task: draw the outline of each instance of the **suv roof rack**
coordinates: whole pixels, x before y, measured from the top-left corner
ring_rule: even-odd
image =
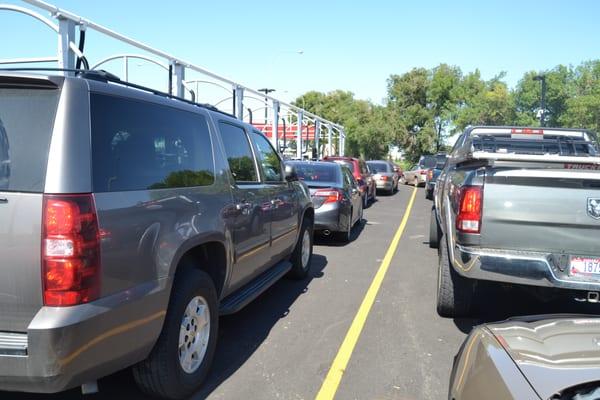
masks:
[[[295,105],[281,101],[260,91],[249,88],[230,79],[223,77],[204,68],[182,60],[167,53],[149,46],[82,17],[40,0],[21,0],[28,4],[51,13],[50,19],[32,9],[10,4],[0,4],[0,11],[9,11],[25,14],[43,23],[58,35],[58,48],[55,56],[49,57],[10,59],[0,59],[0,65],[57,62],[60,68],[54,70],[66,75],[74,75],[81,74],[81,64],[87,70],[94,70],[108,61],[119,59],[124,61],[124,80],[112,75],[92,75],[86,72],[84,77],[125,85],[159,95],[187,102],[243,120],[247,114],[251,124],[253,110],[245,107],[244,98],[251,99],[260,106],[253,111],[260,109],[270,110],[265,119],[265,133],[270,136],[276,149],[280,149],[279,142],[282,136],[280,126],[281,122],[289,127],[296,125],[296,154],[299,159],[308,151],[309,142],[304,143],[303,131],[309,124],[314,125],[315,135],[313,151],[316,149],[317,157],[325,155],[344,155],[345,139],[345,131],[344,126],[307,111]],[[160,62],[144,54],[124,54],[114,55],[104,59],[90,68],[84,51],[85,33],[89,28],[101,34],[138,49],[163,61]],[[167,70],[169,74],[169,93],[128,82],[127,61],[134,58],[146,60]],[[190,89],[190,84],[195,83],[197,88],[199,82],[220,87],[228,92],[229,97],[217,103],[232,99],[232,114],[222,111],[213,106],[196,102],[196,93]],[[186,71],[199,73],[211,80],[185,80]],[[319,144],[322,128],[327,129],[327,150],[322,152]],[[192,101],[186,99],[186,91],[191,94]],[[78,41],[76,37],[77,29],[79,34]]]
[[[105,70],[68,69],[62,68],[0,68],[0,71],[21,72],[25,72],[29,71],[36,72],[42,72],[46,71],[53,72],[71,72],[75,73],[75,76],[80,78],[108,83],[113,83],[148,92],[152,94],[167,98],[173,99],[216,112],[220,113],[233,118],[237,118],[235,116],[220,109],[210,104],[196,102],[148,87],[130,82],[121,80],[119,77]]]

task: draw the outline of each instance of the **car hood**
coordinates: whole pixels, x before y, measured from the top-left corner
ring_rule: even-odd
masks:
[[[503,346],[542,399],[547,399],[554,394],[567,388],[588,382],[598,381],[600,377],[600,316],[580,316],[554,315],[516,318],[497,324],[488,324],[487,327]]]

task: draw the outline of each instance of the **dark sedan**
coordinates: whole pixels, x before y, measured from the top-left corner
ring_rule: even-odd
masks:
[[[299,161],[290,161],[289,164],[294,166],[299,179],[305,183],[309,188],[315,211],[314,231],[327,236],[334,234],[341,240],[347,243],[350,239],[352,227],[362,220],[363,206],[361,194],[358,188],[358,184],[350,170],[345,166],[337,163],[327,162]]]
[[[447,154],[438,154],[435,156],[435,165],[431,166],[427,171],[426,178],[425,195],[426,199],[433,200],[433,193],[437,179],[444,167],[447,159]],[[433,160],[430,161],[433,163]]]

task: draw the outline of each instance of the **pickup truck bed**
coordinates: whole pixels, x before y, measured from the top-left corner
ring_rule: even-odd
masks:
[[[589,291],[587,298],[596,299],[600,297],[600,248],[598,244],[600,228],[600,159],[597,155],[595,136],[591,132],[566,130],[552,130],[547,133],[537,129],[480,127],[469,130],[459,139],[448,163],[438,179],[434,202],[433,217],[439,227],[432,223],[432,236],[440,232],[440,269],[438,311],[446,316],[468,315],[478,281],[483,280],[515,284]],[[524,130],[535,134],[521,134]]]

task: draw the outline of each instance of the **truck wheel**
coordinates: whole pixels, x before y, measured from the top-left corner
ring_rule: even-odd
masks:
[[[429,248],[438,248],[441,235],[441,230],[437,220],[437,217],[435,211],[435,207],[432,207],[430,216],[429,239]]]
[[[311,222],[305,219],[302,225],[298,241],[294,250],[290,258],[292,264],[292,268],[289,273],[288,276],[293,279],[304,279],[308,274],[310,270],[313,251],[313,227]]]
[[[218,326],[218,309],[216,289],[212,280],[205,272],[192,268],[188,268],[180,272],[174,284],[162,332],[149,357],[145,360],[133,367],[133,375],[140,389],[148,395],[171,399],[180,399],[187,398],[200,388],[208,373],[212,362],[217,342]]]
[[[440,316],[450,318],[470,317],[472,306],[472,302],[474,295],[474,286],[471,281],[459,275],[450,264],[447,242],[445,238],[441,238],[439,253],[439,263],[437,293],[437,312]]]
[[[428,200],[432,200],[433,198],[433,190],[429,190],[428,187],[425,192],[425,198]]]

